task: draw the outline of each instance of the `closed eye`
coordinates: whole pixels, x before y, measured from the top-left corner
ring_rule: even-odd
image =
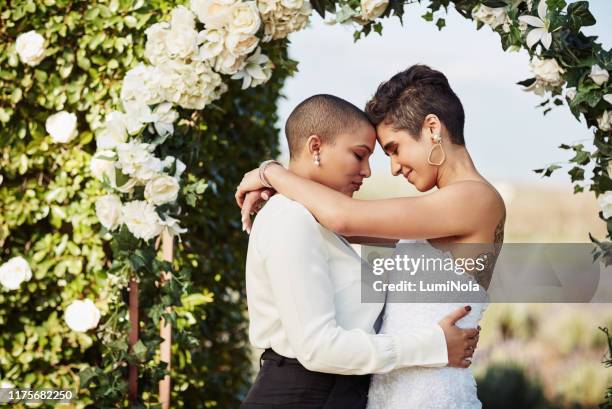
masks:
[[[358,160],[360,161],[363,160],[363,157],[359,155],[356,153],[354,153],[354,155],[357,159]]]

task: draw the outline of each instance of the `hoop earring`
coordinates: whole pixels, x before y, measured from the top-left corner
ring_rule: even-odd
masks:
[[[442,146],[442,145],[441,141],[439,141],[433,145],[429,152],[429,154],[427,160],[429,164],[435,166],[439,166],[443,164],[446,158],[445,152]],[[442,160],[438,163],[433,162],[431,159],[432,154],[437,146],[438,147],[439,147],[442,153]]]
[[[318,152],[316,154],[315,152],[314,158],[314,162],[316,166],[320,166],[320,156]]]

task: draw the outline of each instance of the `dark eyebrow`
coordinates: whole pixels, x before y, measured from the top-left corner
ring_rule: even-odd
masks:
[[[373,152],[367,145],[363,144],[356,146],[358,147],[362,147],[368,150],[368,151],[371,155]]]

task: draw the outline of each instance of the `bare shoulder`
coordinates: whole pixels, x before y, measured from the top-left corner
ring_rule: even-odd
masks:
[[[495,242],[502,241],[503,234],[506,218],[506,210],[504,202],[501,196],[494,186],[485,180],[468,180],[454,183],[443,188],[438,191],[445,206],[447,214],[455,215],[466,228],[466,232],[463,236],[465,240],[479,242]]]
[[[505,215],[506,211],[504,202],[501,196],[494,186],[488,182],[483,180],[467,180],[452,184],[439,190],[440,192],[445,191],[448,196],[453,198],[456,205],[461,207],[470,212],[483,213],[479,216],[489,217],[496,219]]]

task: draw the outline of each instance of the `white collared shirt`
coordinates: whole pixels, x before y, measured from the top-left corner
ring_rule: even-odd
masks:
[[[253,225],[249,241],[246,268],[247,301],[250,321],[249,332],[250,342],[257,348],[271,348],[280,355],[290,358],[297,358],[308,370],[340,374],[385,373],[397,368],[412,366],[445,366],[448,362],[445,334],[437,324],[408,333],[396,334],[376,334],[373,326],[382,308],[382,303],[361,303],[361,258],[345,241],[320,225],[304,206],[277,193],[268,202],[258,215]]]

